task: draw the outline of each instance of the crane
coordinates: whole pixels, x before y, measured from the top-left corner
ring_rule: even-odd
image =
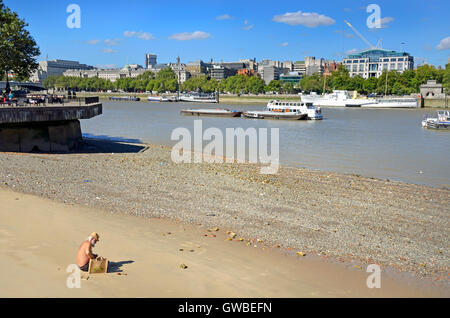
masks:
[[[368,45],[370,49],[374,49],[375,47],[366,39],[360,34],[361,33],[357,31],[348,21],[344,20],[344,21],[355,33],[362,41]]]

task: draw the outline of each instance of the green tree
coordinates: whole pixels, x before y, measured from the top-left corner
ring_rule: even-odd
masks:
[[[36,61],[37,56],[39,56],[40,51],[34,39],[26,29],[28,25],[25,21],[19,18],[17,14],[4,5],[2,0],[0,0],[0,74],[5,74],[9,71],[13,71],[19,78],[28,78],[33,71],[37,69],[38,65]]]

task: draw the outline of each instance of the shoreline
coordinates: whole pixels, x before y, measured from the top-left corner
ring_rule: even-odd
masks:
[[[300,96],[295,94],[260,95],[252,95],[238,96],[235,94],[220,94],[219,104],[229,104],[236,105],[240,104],[247,105],[266,105],[270,101],[276,99],[290,101],[299,100]],[[92,92],[78,92],[76,97],[81,98],[92,96],[98,96],[102,100],[109,100],[109,97],[115,97],[127,95],[132,96],[141,97],[141,101],[139,102],[147,102],[146,98],[155,94],[147,93],[126,93],[128,92],[120,93]],[[424,106],[416,108],[414,109],[434,109],[438,108],[449,109],[445,105],[445,100],[425,99]],[[176,92],[171,94],[160,94],[163,96],[169,96],[176,95]],[[381,108],[385,110],[390,108]],[[342,109],[346,107],[338,107]],[[142,100],[143,97],[146,100]],[[392,109],[398,109],[397,107]]]
[[[448,251],[445,246],[448,220],[445,209],[439,213],[439,204],[448,201],[449,190],[335,173],[296,168],[282,167],[278,175],[268,177],[257,174],[258,166],[247,164],[232,165],[226,164],[176,165],[167,160],[170,147],[148,144],[142,145],[90,140],[84,153],[62,155],[40,154],[0,154],[0,174],[1,188],[33,194],[56,201],[105,209],[114,213],[119,212],[152,218],[170,219],[204,227],[226,227],[246,239],[259,239],[272,246],[276,243],[289,254],[298,249],[307,254],[356,266],[376,262],[384,268],[393,268],[401,272],[410,272],[429,281],[436,281],[448,289]],[[311,202],[299,201],[298,191],[311,194]],[[370,194],[366,201],[358,197],[361,192]],[[239,204],[239,197],[244,197],[252,202]],[[189,193],[201,197],[189,202]],[[336,210],[333,214],[327,211],[333,204]],[[419,215],[421,211],[432,211],[430,215]],[[413,198],[421,193],[424,202]],[[204,188],[209,188],[210,195],[203,195]],[[213,202],[204,201],[213,194]],[[394,230],[392,223],[398,223],[400,227]],[[443,233],[431,233],[425,238],[427,231]],[[424,223],[424,228],[413,223]],[[42,176],[51,171],[49,178]],[[116,173],[121,170],[129,175]],[[152,179],[144,182],[144,176]],[[396,197],[400,193],[407,198]],[[66,170],[75,168],[76,173]],[[80,175],[76,180],[72,180],[76,175]],[[120,182],[127,183],[123,188]],[[20,172],[22,166],[26,173]],[[177,179],[170,183],[170,178]],[[86,164],[79,166],[80,161]]]
[[[0,227],[0,240],[7,243],[0,253],[9,272],[2,271],[0,278],[3,287],[0,292],[0,297],[251,297],[255,298],[266,297],[445,297],[446,291],[425,283],[410,280],[394,279],[382,273],[381,289],[368,289],[365,283],[368,275],[363,268],[350,268],[311,257],[289,256],[272,247],[267,247],[256,241],[250,245],[226,239],[225,229],[206,230],[200,227],[171,220],[151,219],[142,220],[133,216],[122,214],[113,214],[99,209],[59,203],[33,196],[0,189],[0,200],[8,205],[0,211],[3,221]],[[66,267],[74,261],[77,246],[94,227],[101,234],[101,240],[93,250],[111,261],[107,274],[82,274],[80,290],[66,288],[66,281],[70,273],[66,272]],[[181,269],[179,264],[185,264],[187,268]]]

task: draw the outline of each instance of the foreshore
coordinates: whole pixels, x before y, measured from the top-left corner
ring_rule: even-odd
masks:
[[[14,237],[14,233],[35,227],[49,239],[53,228],[59,229],[56,241],[68,234],[72,240],[82,239],[91,231],[102,231],[91,227],[104,222],[110,237],[118,232],[117,241],[140,240],[140,236],[134,233],[134,226],[155,222],[175,222],[184,227],[199,240],[208,239],[220,241],[220,248],[231,243],[244,251],[270,249],[289,260],[320,260],[320,264],[342,265],[366,278],[364,270],[368,264],[381,264],[384,277],[403,277],[407,280],[428,284],[430,295],[449,296],[448,222],[450,190],[320,171],[282,167],[276,175],[259,175],[259,166],[251,164],[176,164],[170,160],[170,148],[156,145],[128,144],[108,141],[86,140],[83,150],[75,154],[30,154],[0,153],[0,188],[2,192],[2,205],[9,207],[14,195],[4,191],[12,191],[35,195],[77,207],[83,206],[91,211],[105,211],[101,219],[91,223],[89,211],[77,221],[61,217],[60,223],[52,223],[58,216],[59,205],[53,212],[40,207],[52,203],[37,200],[35,204],[29,204],[30,212],[23,208],[17,211],[24,228],[10,226],[2,229],[2,239],[6,245]],[[276,262],[264,265],[264,257],[249,266],[249,259],[237,259],[236,264],[250,270],[263,266],[269,278],[279,265],[287,276],[279,279],[291,293],[277,293],[280,289],[268,288],[266,294],[255,292],[262,286],[255,280],[256,288],[240,293],[227,289],[217,289],[210,295],[235,296],[263,296],[267,295],[293,297],[307,296],[311,289],[304,286],[303,292],[290,285],[288,277],[295,280],[295,273]],[[70,248],[57,242],[57,252],[64,255],[59,264],[71,263],[72,251],[80,242],[70,241]],[[188,266],[192,271],[208,268],[209,279],[216,279],[214,275],[223,275],[223,269],[207,266],[199,260],[203,267]],[[213,246],[209,249],[214,257],[205,252],[208,261],[222,257],[231,263],[228,250],[221,253]],[[121,255],[108,242],[109,238],[104,240],[107,254],[120,258],[134,259],[131,254]],[[207,290],[185,293],[171,289],[172,293],[163,293],[159,295],[196,296],[208,296]],[[151,242],[165,233],[154,234],[156,227],[146,232],[144,228],[136,231],[150,236],[142,238]],[[226,231],[234,232],[237,236],[228,241]],[[326,295],[323,284],[319,295]],[[305,253],[303,257],[296,256],[296,252]],[[349,288],[357,297],[359,291]],[[174,263],[185,261],[175,257]],[[40,213],[51,213],[39,218]],[[164,242],[160,242],[159,248],[165,247]],[[12,214],[16,209],[6,208]],[[34,238],[30,232],[29,241]],[[129,264],[130,269],[137,265]]]

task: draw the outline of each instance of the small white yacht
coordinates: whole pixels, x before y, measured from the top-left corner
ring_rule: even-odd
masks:
[[[306,114],[306,119],[317,120],[322,120],[323,116],[320,107],[316,107],[310,102],[303,102],[287,101],[273,100],[268,103],[265,110],[266,111],[289,113]]]
[[[437,112],[437,117],[428,117],[428,115],[427,114],[422,122],[422,127],[432,129],[450,129],[450,111],[448,110],[440,110],[438,111]]]
[[[148,96],[147,100],[153,102],[169,102],[170,100],[168,98],[161,96]]]

